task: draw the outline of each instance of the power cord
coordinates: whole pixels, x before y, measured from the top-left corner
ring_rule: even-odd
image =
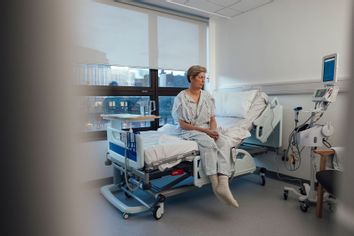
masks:
[[[325,147],[326,145],[326,147],[331,149],[332,147],[332,146],[326,139],[322,139],[322,143],[323,143]]]
[[[129,143],[134,143],[136,142],[135,138],[135,134],[131,131],[125,133],[126,135],[126,140],[125,145],[126,143],[125,154],[125,163],[124,161],[125,166],[124,171],[125,183],[129,190],[132,192],[136,191],[139,187],[139,184],[135,185],[137,186],[133,186],[129,183],[128,176],[128,169],[129,165],[128,154],[128,150],[130,147]],[[131,139],[134,139],[132,142]]]
[[[279,172],[280,172],[280,165],[276,158],[277,155],[274,155],[274,161],[276,168],[277,172],[276,170],[277,177],[278,179],[283,181],[283,180],[291,182],[298,182],[300,186],[303,184],[302,180],[298,178],[282,177]]]
[[[302,153],[304,149],[304,147],[300,148],[298,142],[297,144],[296,136],[299,131],[304,130],[308,127],[310,127],[319,120],[320,120],[324,113],[322,111],[318,117],[318,113],[312,114],[305,120],[302,124],[298,125],[297,124],[298,121],[296,117],[295,122],[295,127],[291,133],[290,134],[288,140],[288,146],[286,150],[284,166],[285,166],[287,170],[291,171],[295,171],[298,170],[301,165]],[[303,107],[298,107],[294,109],[297,113],[298,112],[303,109],[301,108]],[[318,104],[319,103],[315,103],[315,109],[317,108]],[[316,118],[315,119],[308,124],[309,121],[314,118]],[[327,142],[324,139],[323,142]]]

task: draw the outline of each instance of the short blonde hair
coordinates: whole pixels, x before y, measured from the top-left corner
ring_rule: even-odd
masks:
[[[198,65],[194,65],[190,67],[187,72],[187,78],[189,83],[191,82],[190,77],[194,78],[194,77],[198,76],[198,74],[203,72],[206,73],[207,71],[205,67]]]

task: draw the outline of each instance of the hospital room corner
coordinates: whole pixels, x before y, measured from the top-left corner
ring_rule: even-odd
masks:
[[[50,1],[26,1],[4,2],[3,25],[3,79],[2,152],[2,198],[4,219],[0,235],[155,235],[243,235],[247,236],[354,235],[353,145],[354,87],[354,2],[350,0],[146,0],[142,1],[104,0]]]

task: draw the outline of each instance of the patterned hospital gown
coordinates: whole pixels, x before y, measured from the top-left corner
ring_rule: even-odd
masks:
[[[216,141],[205,133],[194,130],[185,130],[181,129],[181,137],[188,140],[197,141],[203,166],[206,175],[213,175],[218,173],[230,176],[231,172],[230,168],[231,164],[230,151],[231,144],[228,138],[219,132],[219,137]],[[199,101],[197,104],[183,89],[175,98],[172,113],[173,118],[178,124],[180,119],[181,120],[196,126],[204,128],[210,128],[210,121],[211,117],[215,116],[215,105],[213,97],[207,92],[202,89]]]

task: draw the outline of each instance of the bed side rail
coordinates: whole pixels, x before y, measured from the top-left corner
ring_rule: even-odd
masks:
[[[273,99],[267,106],[260,116],[253,122],[255,128],[252,133],[255,139],[258,140],[258,144],[267,146],[276,147],[281,147],[282,143],[282,123],[283,111],[282,107],[279,103],[277,98],[273,98]],[[252,141],[254,140],[250,139],[245,142],[257,144],[257,141]]]
[[[144,159],[143,140],[142,142],[143,137],[137,133],[134,133],[109,127],[107,127],[108,154],[109,158],[112,160],[117,161],[121,163],[127,163],[127,165],[136,169],[140,169],[144,167]]]

